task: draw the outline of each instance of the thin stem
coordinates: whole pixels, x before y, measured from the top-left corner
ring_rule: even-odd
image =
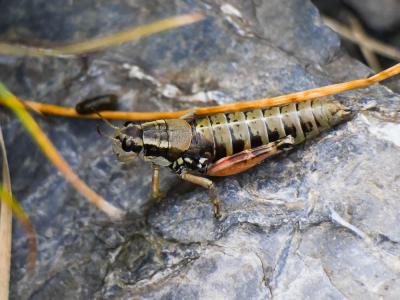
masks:
[[[338,93],[365,87],[389,78],[394,76],[400,74],[400,64],[397,64],[368,78],[361,79],[335,84],[271,98],[239,102],[224,105],[203,107],[201,108],[171,112],[133,112],[105,111],[101,112],[101,116],[106,119],[143,121],[148,120],[165,119],[178,118],[190,112],[198,116],[207,115],[224,112],[230,112],[255,109],[300,102],[331,95]],[[29,101],[23,101],[24,105],[34,111],[41,113],[68,117],[98,119],[98,114],[81,115],[76,112],[74,108],[65,107]]]

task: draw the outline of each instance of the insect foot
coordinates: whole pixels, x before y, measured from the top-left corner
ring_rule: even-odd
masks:
[[[217,220],[221,217],[220,210],[220,206],[214,184],[212,181],[206,178],[198,176],[188,173],[183,173],[180,175],[183,180],[190,182],[208,189],[209,193],[210,202],[212,203],[214,216]]]
[[[210,200],[213,206],[213,210],[214,216],[216,219],[220,219],[221,218],[220,207],[219,201],[217,196],[217,192],[215,188],[214,183],[211,183],[211,185],[209,188],[209,194]]]
[[[150,195],[151,199],[159,201],[160,200],[166,195],[166,193],[159,191],[157,192],[151,191]]]

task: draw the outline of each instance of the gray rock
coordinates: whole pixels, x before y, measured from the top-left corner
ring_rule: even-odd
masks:
[[[37,232],[38,242],[38,257],[36,271],[31,277],[26,270],[27,239],[18,224],[15,229],[13,241],[12,297],[20,299],[140,299],[270,299],[361,299],[394,299],[399,295],[400,263],[400,198],[400,124],[392,112],[399,109],[400,96],[380,84],[365,89],[349,92],[333,97],[357,110],[376,102],[378,109],[374,112],[361,112],[351,121],[309,142],[288,154],[274,158],[243,174],[215,180],[222,204],[223,218],[217,221],[213,217],[206,191],[181,181],[164,169],[162,187],[167,194],[159,203],[149,200],[150,168],[140,160],[131,166],[120,166],[112,155],[109,141],[95,133],[98,122],[50,117],[36,117],[42,127],[74,169],[92,188],[114,204],[128,211],[130,216],[118,225],[111,222],[73,190],[46,160],[16,120],[6,112],[2,115],[15,195],[29,214]],[[64,42],[118,31],[128,25],[142,24],[168,16],[199,10],[208,16],[203,22],[162,33],[101,52],[74,59],[0,57],[0,78],[19,97],[72,106],[86,97],[115,92],[121,99],[121,109],[140,111],[149,110],[171,110],[273,96],[367,76],[371,71],[341,51],[338,37],[322,24],[317,11],[307,0],[285,1],[127,1],[116,2],[85,0],[61,5],[56,1],[2,1],[0,7],[7,17],[1,20],[1,38],[11,40]],[[197,101],[199,95],[212,95],[214,100],[204,97]],[[144,72],[148,77],[140,79],[137,72]]]

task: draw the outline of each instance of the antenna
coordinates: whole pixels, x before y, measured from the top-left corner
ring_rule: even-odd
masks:
[[[98,124],[96,128],[99,135],[106,138],[115,141],[113,142],[117,141],[119,142],[120,140],[111,135],[105,134],[102,132],[99,125]]]
[[[96,113],[102,121],[106,123],[107,125],[115,130],[120,130],[120,127],[114,125],[106,119],[102,117],[102,115],[98,112],[96,112]]]
[[[103,118],[99,112],[95,112],[104,123],[116,131],[117,135],[119,135],[121,128],[112,124],[112,123],[107,120],[108,119]],[[115,141],[119,141],[119,140],[115,138],[116,137],[111,135],[105,134],[101,131],[99,124],[96,128],[98,133],[98,134],[103,137],[105,137],[111,140]]]

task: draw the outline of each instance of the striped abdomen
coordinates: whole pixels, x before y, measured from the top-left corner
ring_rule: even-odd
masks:
[[[209,145],[209,151],[214,161],[219,159],[242,151],[248,149],[257,147],[275,141],[291,134],[297,144],[302,142],[306,139],[316,136],[321,131],[345,120],[349,114],[348,110],[338,102],[320,99],[316,100],[273,107],[266,109],[258,109],[250,111],[226,113],[222,113],[201,118],[196,119],[193,124],[194,128],[194,133],[202,140],[204,145]]]

